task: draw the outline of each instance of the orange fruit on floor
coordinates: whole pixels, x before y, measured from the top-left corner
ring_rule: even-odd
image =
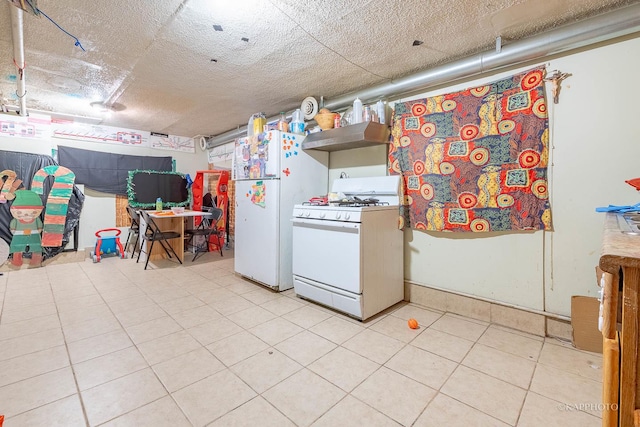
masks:
[[[419,325],[416,319],[412,318],[408,320],[408,326],[412,329],[416,329],[420,326]]]

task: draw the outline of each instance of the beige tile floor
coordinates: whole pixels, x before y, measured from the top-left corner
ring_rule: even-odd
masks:
[[[601,355],[574,350],[569,344],[446,313],[435,312],[412,304],[400,304],[364,324],[297,298],[291,291],[278,294],[234,276],[232,257],[207,254],[201,261],[178,266],[169,262],[144,271],[143,266],[128,259],[106,258],[96,265],[89,260],[7,272],[0,279],[0,413],[6,416],[5,426],[311,426],[600,426]],[[408,329],[406,319],[417,318],[422,326],[416,330]]]

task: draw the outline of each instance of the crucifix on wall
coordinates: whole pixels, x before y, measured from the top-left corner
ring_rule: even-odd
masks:
[[[571,73],[563,73],[555,69],[551,74],[546,76],[544,80],[552,83],[552,88],[551,88],[553,99],[554,104],[558,104],[559,100],[559,96],[561,88],[561,82],[572,75]]]

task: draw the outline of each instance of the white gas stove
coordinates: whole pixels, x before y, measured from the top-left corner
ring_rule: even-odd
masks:
[[[322,205],[312,204],[295,205],[293,212],[293,263],[294,287],[297,295],[344,312],[363,320],[404,299],[403,266],[403,233],[398,228],[400,176],[341,179],[334,180],[331,193],[339,195],[339,201],[332,203],[320,201]]]

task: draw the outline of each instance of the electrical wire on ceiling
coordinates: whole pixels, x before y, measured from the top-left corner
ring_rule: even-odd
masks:
[[[20,80],[22,80],[24,75],[24,71],[26,68],[26,62],[22,62],[24,63],[21,65],[18,64],[14,58],[13,60],[14,64],[18,70]]]
[[[38,8],[31,3],[31,0],[26,0],[26,1],[32,9],[34,9],[37,13],[41,14],[50,21],[63,32],[75,40],[75,41],[74,45],[80,48],[84,52],[86,52],[78,38],[74,36],[68,32],[64,29],[51,18]]]

